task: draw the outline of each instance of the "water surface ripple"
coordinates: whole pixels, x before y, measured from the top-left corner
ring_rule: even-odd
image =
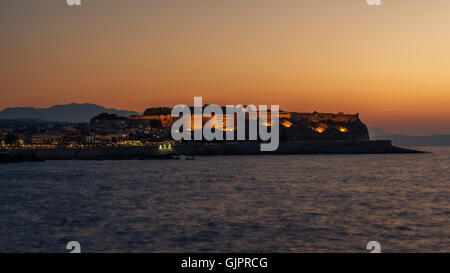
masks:
[[[193,161],[55,161],[32,163],[0,164],[0,252],[68,252],[65,248],[68,241],[80,241],[83,252],[367,252],[365,245],[372,240],[380,241],[383,252],[450,252],[450,148],[424,148],[434,153],[406,155],[302,155],[280,156],[229,156],[201,157]]]

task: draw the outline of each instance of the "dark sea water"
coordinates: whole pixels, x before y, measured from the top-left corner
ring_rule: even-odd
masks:
[[[303,155],[281,156],[232,156],[200,157],[192,161],[55,161],[35,163],[0,164],[0,252],[68,252],[65,245],[70,241],[79,241],[83,252],[368,252],[365,245],[372,240],[380,242],[383,252],[450,252],[450,148],[424,148],[434,153],[407,155]]]

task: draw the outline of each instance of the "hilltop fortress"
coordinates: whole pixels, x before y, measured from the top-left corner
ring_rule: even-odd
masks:
[[[301,113],[280,111],[279,117],[280,125],[280,141],[369,141],[369,135],[367,127],[359,118],[359,114],[329,113],[320,113],[316,112],[310,113]],[[171,108],[164,107],[158,108],[150,108],[146,110],[142,116],[132,116],[128,118],[129,122],[133,123],[135,127],[140,127],[144,128],[156,123],[163,128],[170,128],[178,118],[171,116]],[[226,126],[226,117],[223,123],[223,127],[217,129],[225,131],[228,130]],[[258,121],[269,127],[272,126],[264,121],[260,120]],[[209,120],[203,119],[203,124]],[[236,130],[236,127],[230,130]],[[247,114],[246,119],[249,119]],[[196,128],[192,128],[194,131]]]

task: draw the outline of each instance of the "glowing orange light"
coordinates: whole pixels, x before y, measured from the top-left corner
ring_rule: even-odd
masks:
[[[291,122],[288,120],[284,120],[284,122],[283,120],[281,124],[285,127],[288,128],[292,126],[293,125],[292,122]]]
[[[321,127],[316,127],[318,128],[313,128],[313,130],[319,133],[323,133],[325,130],[325,128]]]
[[[339,131],[343,133],[348,132],[348,129],[344,127],[340,126],[342,127],[338,127]]]

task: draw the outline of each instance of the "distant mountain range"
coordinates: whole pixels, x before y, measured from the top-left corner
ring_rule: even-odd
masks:
[[[61,105],[56,105],[49,108],[24,108],[20,107],[14,108],[8,108],[0,112],[0,119],[7,119],[11,120],[18,119],[38,119],[47,121],[68,122],[89,122],[91,118],[101,113],[117,114],[119,116],[128,117],[132,115],[139,115],[141,114],[133,111],[110,109],[98,105],[85,103],[86,104],[81,104],[71,103],[73,104]]]
[[[439,135],[417,136],[412,136],[393,134],[389,134],[378,128],[369,128],[369,132],[371,140],[392,140],[393,145],[400,146],[450,146],[450,135]]]

